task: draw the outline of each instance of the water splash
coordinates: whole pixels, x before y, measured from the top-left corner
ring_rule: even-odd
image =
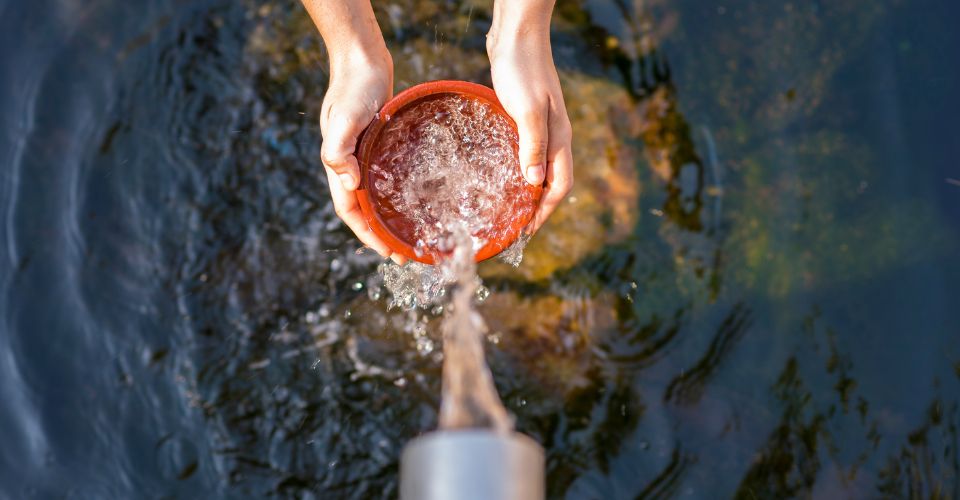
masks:
[[[409,310],[420,308],[426,309],[441,304],[446,295],[446,287],[454,282],[453,276],[446,274],[444,268],[440,266],[432,266],[413,261],[401,266],[390,262],[382,263],[377,270],[383,281],[383,285],[389,293],[389,307],[398,307],[402,309]]]
[[[497,256],[499,260],[515,268],[519,266],[522,262],[523,256],[523,252],[532,237],[532,234],[522,234],[512,244]]]

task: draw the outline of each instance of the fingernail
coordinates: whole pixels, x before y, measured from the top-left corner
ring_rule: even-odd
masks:
[[[394,253],[390,255],[390,259],[395,263],[399,265],[403,265],[403,257],[396,253]]]
[[[344,188],[348,190],[352,190],[356,189],[356,187],[353,176],[347,173],[343,173],[339,175],[340,181]]]
[[[526,178],[529,183],[534,184],[541,184],[544,179],[544,171],[541,165],[531,165],[526,168]]]

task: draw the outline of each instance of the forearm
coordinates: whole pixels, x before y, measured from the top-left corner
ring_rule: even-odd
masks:
[[[380,65],[385,61],[390,61],[390,56],[385,44],[371,5],[370,0],[301,0],[317,28],[329,53],[331,72],[336,73],[343,68],[358,64]]]
[[[492,54],[496,53],[499,47],[508,46],[526,42],[549,45],[550,22],[555,0],[495,0],[493,18],[490,30],[487,37],[487,45],[488,53]]]

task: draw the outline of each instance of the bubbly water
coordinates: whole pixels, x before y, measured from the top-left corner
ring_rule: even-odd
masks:
[[[429,253],[438,258],[453,251],[452,226],[463,225],[471,240],[475,252],[491,241],[500,239],[510,230],[512,221],[529,218],[536,204],[519,170],[517,134],[506,117],[494,111],[489,104],[454,94],[443,94],[414,104],[392,117],[381,132],[379,143],[386,145],[373,154],[370,161],[371,192],[380,206],[382,218],[394,233],[413,245],[419,256]]]
[[[371,160],[371,190],[381,207],[383,219],[392,230],[414,246],[417,254],[431,253],[438,265],[430,266],[414,262],[401,266],[386,264],[380,267],[385,286],[393,294],[392,305],[408,308],[444,305],[443,334],[443,394],[439,420],[441,429],[490,427],[499,432],[510,432],[513,423],[501,403],[484,358],[483,343],[486,327],[473,302],[483,291],[473,257],[489,240],[501,238],[515,217],[527,218],[535,206],[519,169],[516,133],[505,118],[492,110],[488,104],[448,94],[418,103],[389,120],[380,138],[385,145]],[[518,265],[526,238],[522,238],[505,253],[508,262]]]

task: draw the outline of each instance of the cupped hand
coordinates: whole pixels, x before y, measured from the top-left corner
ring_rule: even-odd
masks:
[[[388,245],[381,240],[368,225],[361,211],[356,191],[360,183],[360,168],[354,153],[359,135],[372,120],[383,104],[392,97],[393,77],[393,66],[389,56],[374,58],[356,55],[343,64],[332,68],[330,82],[322,104],[320,122],[322,136],[321,157],[327,176],[335,212],[363,243],[385,258],[390,258],[399,264],[407,260],[399,254],[392,253]]]
[[[572,129],[566,110],[558,76],[553,60],[549,40],[549,33],[508,31],[490,33],[487,46],[494,89],[505,110],[517,123],[519,134],[519,158],[523,176],[530,184],[543,185],[544,189],[538,208],[526,232],[532,234],[538,230],[571,190],[573,184]]]

